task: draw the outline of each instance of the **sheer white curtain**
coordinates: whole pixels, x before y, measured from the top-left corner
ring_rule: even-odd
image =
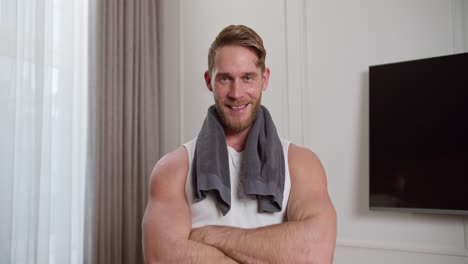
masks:
[[[86,0],[0,0],[0,181],[0,263],[83,263],[83,218],[87,133],[87,38],[88,24],[87,19],[88,5]]]

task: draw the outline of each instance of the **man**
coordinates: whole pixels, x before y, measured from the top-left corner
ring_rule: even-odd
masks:
[[[208,69],[204,76],[207,87],[214,95],[215,105],[210,108],[198,137],[166,155],[156,164],[150,179],[150,196],[143,221],[144,250],[147,263],[331,263],[336,241],[336,214],[328,194],[324,170],[317,156],[308,149],[292,144],[278,137],[267,109],[261,105],[261,94],[267,89],[270,71],[265,65],[266,52],[261,39],[256,32],[246,26],[229,26],[220,32],[210,48],[208,58]]]

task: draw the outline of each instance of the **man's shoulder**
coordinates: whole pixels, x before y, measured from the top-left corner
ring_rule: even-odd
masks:
[[[162,157],[157,163],[155,167],[167,168],[166,167],[173,169],[174,167],[178,167],[187,161],[187,156],[188,158],[186,146],[182,145],[170,152],[169,152]]]
[[[294,170],[313,169],[311,168],[318,167],[323,168],[319,158],[313,151],[306,147],[300,146],[293,143],[290,143],[288,151],[288,162],[290,167]]]
[[[187,173],[188,169],[188,156],[186,148],[182,145],[176,149],[164,155],[156,164],[153,169],[150,180],[151,182],[160,181],[171,180],[175,178],[181,177],[185,177]]]
[[[161,199],[166,198],[178,193],[182,190],[181,186],[184,186],[187,172],[188,170],[187,159],[187,152],[183,146],[181,146],[176,149],[166,154],[157,162],[152,171],[149,181],[150,199]]]

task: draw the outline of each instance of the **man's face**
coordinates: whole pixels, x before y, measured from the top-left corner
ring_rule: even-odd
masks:
[[[269,79],[269,71],[268,67],[262,74],[261,68],[257,64],[258,58],[254,51],[242,46],[236,45],[227,45],[217,49],[214,61],[214,67],[212,73],[205,72],[205,79],[208,89],[213,92],[215,101],[216,108],[225,128],[229,132],[239,132],[251,127],[254,121],[261,104],[261,97],[262,91],[266,90]]]

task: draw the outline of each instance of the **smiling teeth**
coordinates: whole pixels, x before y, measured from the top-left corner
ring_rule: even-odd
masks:
[[[237,110],[245,108],[247,105],[242,105],[244,106],[236,106],[238,107],[234,106],[231,106],[231,108],[234,108],[232,109]]]

